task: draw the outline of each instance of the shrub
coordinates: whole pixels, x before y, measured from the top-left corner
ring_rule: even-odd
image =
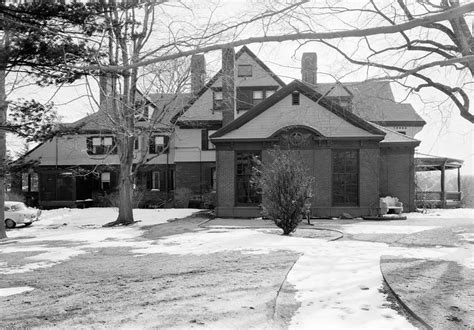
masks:
[[[262,203],[263,215],[272,219],[277,226],[283,230],[283,235],[288,235],[296,230],[297,226],[301,222],[312,197],[312,186],[315,179],[308,172],[303,163],[297,151],[291,150],[285,151],[277,148],[270,151],[270,156],[273,160],[268,163],[258,162],[259,166],[255,169],[252,181],[259,189],[262,195]]]
[[[118,208],[120,204],[120,198],[119,191],[112,191],[114,192],[106,193],[104,194],[104,198],[107,202],[108,205],[115,208]],[[137,188],[139,189],[133,189],[132,194],[132,207],[134,208],[138,208],[145,194],[145,190],[141,188]]]

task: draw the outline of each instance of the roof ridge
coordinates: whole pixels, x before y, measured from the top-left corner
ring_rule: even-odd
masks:
[[[357,127],[375,135],[380,135],[384,136],[385,132],[376,127],[371,123],[365,120],[353,113],[345,109],[336,103],[326,98],[319,92],[310,87],[305,83],[298,80],[294,80],[283,88],[279,90],[271,96],[260,103],[227,125],[223,127],[213,134],[211,137],[220,137],[234,130],[239,128],[287,96],[293,91],[297,90],[307,97],[316,102],[328,110]]]

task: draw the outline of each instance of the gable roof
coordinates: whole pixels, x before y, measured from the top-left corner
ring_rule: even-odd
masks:
[[[299,92],[315,102],[316,102],[334,114],[353,125],[363,130],[375,135],[384,136],[386,133],[373,125],[328,99],[323,97],[324,96],[301,81],[295,80],[269,97],[247,112],[219,130],[210,137],[213,138],[217,138],[222,137],[228,133],[239,128],[267,110],[275,104],[295,91]]]
[[[383,145],[406,144],[411,144],[417,147],[420,143],[420,141],[416,139],[410,137],[404,134],[398,132],[389,128],[375,124],[373,122],[373,125],[386,133],[385,137],[384,138],[380,143]]]
[[[182,110],[173,117],[172,121],[179,120],[179,116],[180,118],[208,89],[212,87],[217,80],[222,76],[222,69],[220,69],[204,86],[194,97],[190,98],[189,102],[184,106]],[[263,62],[246,46],[243,46],[235,55],[235,60],[237,60],[242,54],[246,53],[265,71],[282,87],[287,85]]]
[[[151,120],[156,119],[161,115],[159,119],[159,125],[155,125],[157,129],[168,126],[170,123],[172,118],[182,109],[183,105],[187,103],[190,97],[190,94],[184,93],[175,94],[171,93],[154,93],[146,95],[137,90],[138,95],[155,108],[153,112]],[[107,131],[113,129],[112,121],[110,115],[105,111],[99,108],[99,110],[72,123],[66,123],[62,125],[63,130],[73,129],[83,131]],[[136,127],[147,126],[147,122],[136,121]]]
[[[346,96],[339,93],[335,86],[340,85],[345,87],[353,96],[352,105],[354,113],[366,120],[383,125],[402,126],[424,126],[426,123],[417,113],[411,104],[396,102],[389,81],[382,80],[382,81],[341,82],[331,83],[318,83],[314,88],[324,95],[335,97]]]

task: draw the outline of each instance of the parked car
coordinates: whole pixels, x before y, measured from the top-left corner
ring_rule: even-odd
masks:
[[[27,207],[23,202],[9,201],[5,201],[5,224],[6,228],[14,228],[18,225],[23,224],[27,226],[31,225],[34,221],[38,221],[42,211],[34,208]]]

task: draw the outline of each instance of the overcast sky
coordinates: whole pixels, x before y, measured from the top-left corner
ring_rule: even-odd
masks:
[[[406,95],[404,90],[392,83],[397,100],[412,104],[418,113],[427,123],[422,132],[415,137],[422,141],[417,151],[428,154],[457,158],[465,161],[463,173],[474,173],[474,140],[473,125],[460,117],[457,111],[453,106],[437,93],[431,90],[423,91],[422,98],[413,95],[405,99]],[[300,78],[300,59],[303,52],[312,51],[318,53],[318,82],[333,82],[337,79],[343,82],[364,80],[376,73],[363,69],[357,69],[332,51],[317,43],[310,43],[302,45],[296,42],[287,42],[283,43],[253,44],[248,47],[278,75],[286,82]],[[86,95],[86,91],[83,81],[72,86],[63,88],[58,92],[54,89],[42,89],[32,86],[16,91],[10,98],[34,98],[40,101],[46,101],[52,98],[65,122],[74,121],[91,112],[91,100]],[[239,16],[242,9],[242,1],[222,1],[218,11],[213,12],[216,21],[226,19],[226,15]],[[220,67],[220,52],[206,53],[206,58],[209,74],[216,72]],[[212,9],[202,7],[202,2],[189,1],[195,5],[200,5],[194,12],[192,19],[198,21],[207,18]],[[450,74],[449,77],[439,76],[447,73],[433,70],[432,75],[441,81],[460,78],[458,73]],[[15,150],[20,148],[21,143],[10,138],[8,142],[8,148]],[[343,29],[344,25],[335,21],[327,21],[326,27]],[[357,46],[357,39],[348,39],[343,42],[348,48]],[[253,0],[247,1],[254,5],[260,3]],[[165,19],[174,19],[175,15],[170,15]],[[387,37],[381,37],[381,42],[386,41]],[[469,22],[472,26],[472,17],[468,17]],[[208,3],[218,3],[216,0]],[[351,5],[357,3],[351,0]],[[362,3],[367,1],[356,1]],[[471,112],[473,106],[471,102]],[[184,22],[180,24],[189,24]]]

